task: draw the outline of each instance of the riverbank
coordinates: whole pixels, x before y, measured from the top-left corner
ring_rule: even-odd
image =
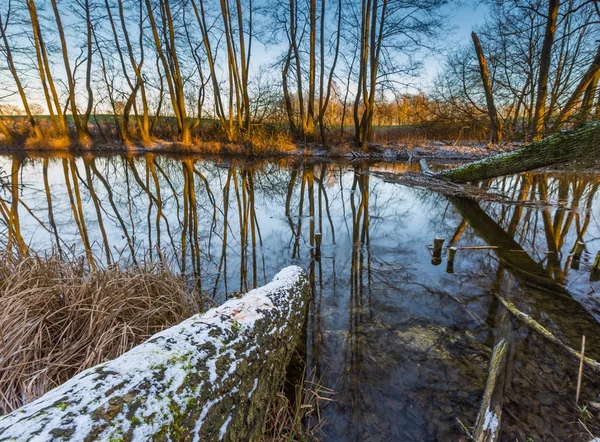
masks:
[[[120,143],[106,143],[94,144],[88,147],[50,142],[46,143],[0,144],[0,154],[28,153],[33,154],[54,154],[67,152],[77,154],[128,154],[141,155],[145,154],[202,155],[213,155],[246,158],[315,158],[380,160],[393,161],[417,161],[421,159],[434,160],[476,160],[498,153],[511,151],[521,146],[517,144],[504,144],[492,145],[475,142],[453,143],[442,141],[432,141],[416,144],[397,143],[384,144],[371,144],[367,152],[357,149],[351,143],[334,144],[326,146],[316,143],[294,143],[286,142],[276,145],[254,145],[238,143],[211,142],[199,142],[189,145],[171,141],[157,140],[147,145],[137,144],[124,145]]]
[[[154,403],[153,395],[163,383],[173,394],[162,394],[171,413],[175,397],[181,398],[183,389],[190,389],[196,377],[179,376],[176,381],[185,380],[179,389],[164,377],[174,370],[162,372],[162,365],[174,364],[182,371],[188,370],[192,359],[209,373],[212,361],[206,353],[214,339],[214,317],[219,317],[224,331],[220,343],[233,336],[243,344],[243,327],[255,330],[264,309],[239,313],[238,307],[248,309],[254,305],[252,300],[271,293],[280,296],[281,288],[290,282],[282,276],[260,292],[228,302],[234,312],[232,325],[225,327],[227,321],[215,313],[228,311],[226,304],[203,316],[193,315],[206,311],[212,301],[185,279],[162,264],[126,265],[115,264],[105,269],[97,269],[83,264],[83,260],[71,259],[56,254],[46,257],[31,255],[19,258],[2,253],[0,257],[0,332],[3,342],[0,370],[5,374],[0,381],[3,393],[0,403],[0,414],[8,413],[43,396],[43,400],[27,406],[34,411],[46,402],[46,414],[68,414],[66,396],[91,398],[95,395],[121,397],[113,390],[124,386],[131,370],[136,373],[130,388],[139,388],[137,376],[147,376],[152,387],[139,400]],[[261,415],[265,425],[236,428],[238,432],[266,430],[260,440],[275,441],[314,436],[316,429],[314,420],[309,417],[321,394],[326,392],[313,377],[303,375],[290,381],[296,398],[288,398],[284,392],[291,387],[282,385],[288,360],[293,350],[289,345],[275,375],[269,370],[262,385]],[[126,441],[131,428],[145,425],[145,417],[114,419],[111,414],[78,411],[79,419],[107,423],[113,433],[118,423],[131,419],[131,425],[120,433]],[[174,339],[186,339],[202,350],[191,353],[190,360],[176,356],[182,344],[172,346]],[[97,384],[90,384],[88,375],[76,376],[94,366],[105,372]],[[242,372],[239,382],[245,382],[252,394],[253,375],[260,376],[262,363],[251,373]],[[5,427],[0,421],[0,433],[12,431],[22,439],[28,430],[24,426]],[[40,430],[52,433],[53,424],[44,417],[38,424]],[[90,391],[82,395],[80,388],[68,390],[75,380]],[[261,344],[266,349],[270,344],[271,334],[264,332]],[[178,418],[164,411],[158,415],[170,423]],[[291,300],[281,298],[280,314],[287,314],[284,308]],[[298,330],[291,328],[280,331],[287,339],[293,330],[298,337]],[[306,292],[305,275],[296,266],[299,277]],[[289,293],[298,304],[296,315],[301,315],[305,307]],[[152,361],[145,363],[137,354],[150,354]],[[170,337],[162,347],[156,342],[170,333]],[[211,334],[195,331],[198,327],[211,328]],[[223,362],[217,351],[217,370],[221,370]],[[13,419],[23,419],[27,413],[22,409]],[[255,351],[256,340],[252,340],[248,351]],[[206,396],[210,389],[205,385],[200,391]],[[132,367],[118,375],[117,368]],[[205,400],[206,407],[215,407],[215,403]],[[140,413],[151,412],[145,407],[139,407]],[[218,391],[233,395],[224,387]],[[76,401],[69,405],[73,408],[81,405]],[[116,386],[108,385],[111,375]],[[35,411],[30,417],[32,423],[36,418]],[[163,354],[164,361],[154,362]],[[207,421],[207,426],[214,427],[214,422]],[[61,398],[59,407],[54,396]]]

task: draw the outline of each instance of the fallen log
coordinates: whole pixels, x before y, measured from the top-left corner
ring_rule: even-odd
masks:
[[[584,162],[597,160],[600,156],[600,123],[591,123],[578,129],[553,135],[519,149],[510,152],[497,154],[485,159],[468,163],[453,169],[438,172],[433,176],[456,182],[463,182],[476,181],[524,172],[544,167],[552,166],[574,162]]]
[[[33,402],[0,418],[0,441],[46,441],[64,439],[72,441],[108,440],[129,441],[168,440],[201,440],[256,441],[262,437],[266,413],[284,378],[286,369],[300,335],[306,315],[308,286],[306,274],[298,267],[292,266],[283,270],[267,285],[200,315],[195,316],[158,334],[116,359],[87,370]]]

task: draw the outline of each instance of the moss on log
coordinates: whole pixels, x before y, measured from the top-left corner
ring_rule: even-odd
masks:
[[[434,176],[456,182],[476,181],[533,170],[539,168],[581,161],[597,160],[600,156],[600,124],[592,123],[575,130],[554,135],[543,139],[511,152],[498,154],[482,160],[472,162],[452,169],[439,172]]]
[[[87,370],[33,402],[0,418],[0,441],[42,441],[59,440],[82,441],[102,440],[113,441],[219,440],[238,441],[256,441],[262,436],[266,413],[284,378],[286,369],[299,337],[306,314],[308,291],[307,277],[300,267],[289,267],[280,272],[268,285],[250,292],[241,298],[232,300],[202,315],[196,315],[178,325],[161,332],[118,358]]]

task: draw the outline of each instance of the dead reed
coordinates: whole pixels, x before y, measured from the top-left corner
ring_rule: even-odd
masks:
[[[107,360],[115,358],[160,330],[178,323],[202,309],[202,300],[194,299],[187,294],[183,278],[175,275],[162,265],[149,265],[144,267],[112,268],[92,272],[79,260],[65,260],[56,256],[41,258],[36,256],[19,259],[0,254],[0,413],[6,413],[40,396],[85,369]]]
[[[323,386],[320,379],[317,379],[314,372],[308,374],[304,370],[298,384],[293,386],[295,391],[294,398],[290,399],[286,393],[286,386],[284,385],[271,405],[267,418],[265,432],[261,442],[317,441],[323,425],[321,409],[333,400],[333,391]]]
[[[178,323],[203,309],[205,300],[194,294],[184,277],[173,274],[166,264],[153,264],[92,270],[81,260],[52,255],[48,257],[31,256],[19,258],[0,252],[0,415],[11,411],[41,396],[85,369],[119,356],[161,330]],[[315,440],[321,424],[320,409],[323,403],[330,401],[331,393],[312,377],[308,380],[303,377],[296,389],[295,400],[287,399],[283,388],[271,406],[264,441],[273,442],[299,440]]]

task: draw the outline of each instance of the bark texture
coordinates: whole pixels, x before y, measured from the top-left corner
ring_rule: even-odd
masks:
[[[600,158],[600,124],[592,123],[578,129],[557,134],[543,139],[511,152],[498,154],[482,160],[469,163],[457,168],[440,172],[435,176],[457,182],[476,181],[533,170],[538,168],[578,161],[592,161]]]
[[[502,134],[501,125],[498,116],[497,110],[494,101],[490,77],[485,56],[479,39],[475,32],[472,32],[471,36],[473,41],[479,64],[480,74],[485,94],[488,113],[490,121],[490,141],[493,143],[497,143],[502,141]]]
[[[532,124],[532,139],[536,140],[540,139],[543,133],[546,108],[545,109],[548,92],[548,81],[552,58],[552,48],[554,41],[557,21],[560,4],[560,0],[549,0],[548,5],[548,11],[545,32],[540,59],[538,78],[538,84],[536,102],[534,117]]]
[[[301,332],[306,313],[308,286],[306,274],[298,267],[289,267],[280,272],[268,285],[250,292],[240,299],[234,299],[202,315],[196,315],[178,325],[157,334],[117,359],[87,370],[33,402],[0,419],[0,441],[53,440],[88,441],[94,440],[127,441],[199,440],[256,441],[262,436],[266,412],[284,377],[285,371]]]

